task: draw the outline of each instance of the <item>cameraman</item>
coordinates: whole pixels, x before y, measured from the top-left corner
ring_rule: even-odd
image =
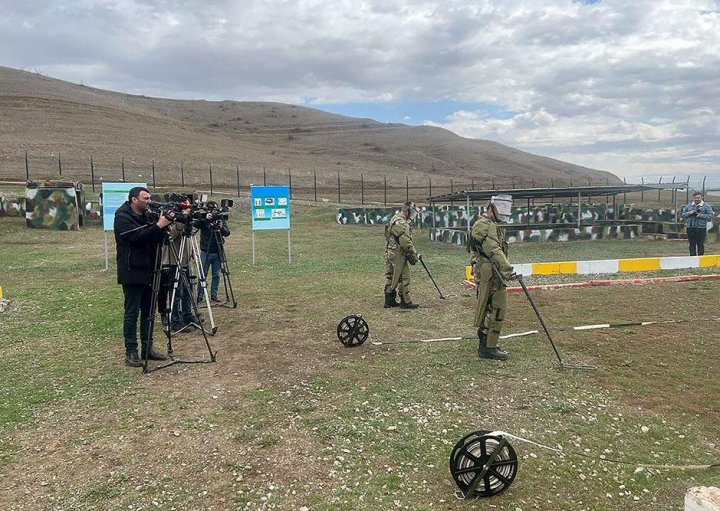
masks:
[[[128,200],[117,209],[114,218],[114,230],[117,252],[117,282],[123,286],[124,308],[123,332],[126,354],[125,361],[128,366],[135,367],[143,366],[137,351],[137,321],[140,314],[140,331],[143,356],[151,360],[165,360],[167,356],[154,350],[150,336],[150,330],[153,318],[151,308],[152,289],[151,285],[158,252],[158,246],[163,240],[163,229],[173,221],[161,213],[156,223],[152,223],[148,210],[151,200],[149,191],[143,187],[133,187],[128,194]]]
[[[693,194],[693,202],[689,203],[683,208],[682,217],[685,220],[687,236],[689,243],[689,251],[691,256],[699,255],[700,256],[704,255],[704,243],[707,231],[707,222],[711,221],[714,216],[713,208],[703,200],[703,196],[699,191]]]
[[[206,218],[198,221],[198,225],[201,234],[200,238],[201,262],[206,279],[208,279],[208,270],[212,267],[211,275],[212,279],[210,291],[210,299],[214,302],[220,302],[218,295],[222,260],[220,253],[224,242],[224,238],[230,236],[230,230],[226,223],[223,219],[217,203],[213,201],[208,201],[207,206],[208,211]],[[204,299],[203,288],[199,286],[198,297],[198,302]]]

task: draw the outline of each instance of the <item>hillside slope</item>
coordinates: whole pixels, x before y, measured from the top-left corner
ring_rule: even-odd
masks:
[[[406,176],[415,181],[432,176],[433,180],[485,184],[492,182],[547,185],[551,182],[567,184],[571,181],[600,184],[621,182],[614,175],[517,150],[491,141],[462,138],[444,129],[391,124],[331,114],[314,109],[281,103],[158,99],[102,90],[0,66],[0,133],[3,143],[0,147],[0,179],[14,178],[24,172],[24,155],[26,150],[34,168],[56,169],[58,153],[62,154],[64,175],[86,174],[91,154],[98,168],[117,168],[123,157],[131,175],[140,175],[154,163],[157,175],[176,175],[181,162],[188,170],[207,168],[212,161],[218,179],[231,183],[238,168],[248,180],[257,179],[266,168],[268,175],[285,176],[289,170],[302,177],[316,172],[320,179],[329,180],[340,171],[344,179],[377,181],[386,176],[389,183],[405,183]]]

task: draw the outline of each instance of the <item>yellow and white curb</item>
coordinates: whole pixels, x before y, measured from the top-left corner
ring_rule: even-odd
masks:
[[[515,272],[524,276],[539,275],[577,274],[579,275],[630,272],[644,272],[649,271],[715,267],[720,266],[720,255],[706,255],[702,256],[683,256],[619,259],[576,261],[513,264]],[[466,280],[473,280],[472,268],[469,264],[466,268]]]
[[[535,263],[513,265],[515,272],[524,276],[535,275],[576,274],[590,274],[636,272],[696,268],[704,268],[720,266],[720,255],[705,255],[703,256],[684,256],[617,259]]]

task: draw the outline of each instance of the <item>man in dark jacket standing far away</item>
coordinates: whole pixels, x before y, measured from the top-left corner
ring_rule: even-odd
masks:
[[[124,302],[123,331],[126,355],[125,361],[128,366],[135,367],[143,366],[141,360],[138,356],[137,329],[138,314],[141,322],[140,326],[142,357],[151,360],[165,360],[167,356],[154,350],[150,336],[150,330],[152,319],[151,303],[152,293],[152,279],[158,253],[158,246],[163,240],[163,229],[170,224],[171,220],[161,213],[156,223],[153,223],[146,212],[151,201],[149,191],[142,187],[133,187],[128,194],[128,200],[116,210],[114,221],[114,232],[117,250],[117,282],[123,286]]]

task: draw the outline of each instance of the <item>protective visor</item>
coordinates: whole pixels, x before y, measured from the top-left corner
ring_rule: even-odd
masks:
[[[419,213],[417,208],[415,204],[412,202],[403,205],[403,210],[408,211],[409,211],[409,220],[414,221],[417,219]]]
[[[492,196],[490,202],[494,209],[497,216],[499,220],[503,221],[507,221],[511,217],[511,213],[513,202],[512,195],[502,195]]]

